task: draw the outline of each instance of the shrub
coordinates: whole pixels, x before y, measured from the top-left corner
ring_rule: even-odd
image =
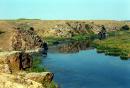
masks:
[[[121,27],[121,30],[129,30],[130,29],[128,25],[125,25]]]

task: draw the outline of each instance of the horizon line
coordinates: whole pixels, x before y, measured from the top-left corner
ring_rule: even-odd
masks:
[[[101,21],[106,21],[104,20],[109,21],[130,21],[129,19],[125,19],[121,20],[117,19],[49,19],[37,18],[0,18],[0,20],[60,20],[58,21],[62,20],[60,21],[65,20],[67,21],[68,20],[68,21],[71,20],[69,21],[74,20],[79,20],[80,21],[85,20],[88,21],[86,20],[90,21],[88,20]]]

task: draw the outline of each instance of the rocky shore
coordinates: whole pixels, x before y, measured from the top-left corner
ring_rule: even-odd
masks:
[[[54,74],[50,72],[26,72],[25,70],[32,67],[33,59],[32,54],[34,53],[38,53],[40,50],[40,54],[48,50],[47,46],[36,33],[35,33],[33,28],[31,27],[27,30],[23,30],[23,28],[19,27],[15,29],[14,28],[12,34],[8,41],[10,41],[8,45],[9,45],[9,47],[4,49],[3,47],[2,50],[4,50],[0,52],[0,88],[50,88],[52,80],[53,80]]]
[[[22,52],[23,51],[12,51],[10,52],[0,52],[0,86],[1,84],[0,88],[32,88],[30,87],[35,88],[47,88],[51,82],[53,78],[53,73],[49,72],[42,72],[38,73],[34,72],[30,73],[25,72],[24,70],[31,67],[33,62],[32,61],[33,58],[32,58],[30,54]]]

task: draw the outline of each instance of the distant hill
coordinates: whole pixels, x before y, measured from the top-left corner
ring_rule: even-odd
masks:
[[[125,22],[130,22],[130,20],[125,20]]]

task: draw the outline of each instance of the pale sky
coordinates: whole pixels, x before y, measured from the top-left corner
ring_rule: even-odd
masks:
[[[26,18],[35,19],[52,20],[69,20],[67,19],[88,20],[92,19],[99,20],[107,19],[110,20],[130,20],[130,0],[0,0],[0,19],[11,19]]]

